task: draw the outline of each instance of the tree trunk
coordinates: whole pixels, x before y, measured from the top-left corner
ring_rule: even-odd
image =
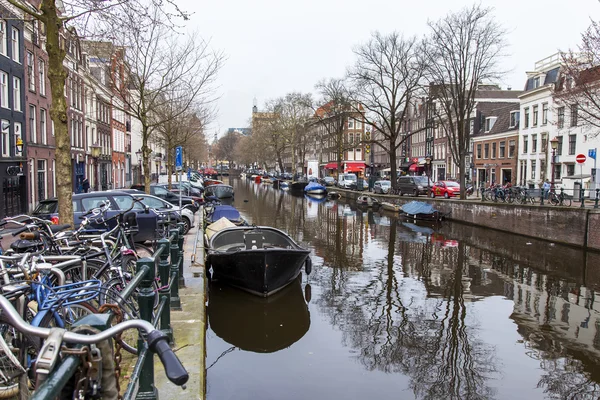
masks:
[[[459,176],[460,194],[460,198],[462,199],[466,199],[466,188],[465,165],[466,153],[464,149],[461,149],[461,151],[459,157]]]
[[[279,165],[280,169],[281,172],[285,172],[285,169],[282,158],[280,153],[277,153],[277,161]]]
[[[394,189],[398,188],[397,187],[397,168],[396,151],[391,151],[387,154],[389,154],[390,162],[390,168],[391,184]],[[391,137],[390,140],[390,150],[395,149],[396,143],[396,138],[394,135],[393,140]]]
[[[150,158],[151,150],[147,145],[149,134],[149,128],[142,119],[142,160],[144,171],[144,191],[148,194],[150,194],[151,174],[151,162]]]
[[[166,158],[166,165],[168,185],[168,189],[171,190],[172,186],[172,176],[170,166],[171,141],[170,137],[167,141],[166,152],[165,156]]]
[[[48,74],[52,96],[52,104],[50,113],[55,129],[56,155],[56,186],[58,201],[58,210],[61,223],[72,225],[74,221],[72,199],[72,169],[70,136],[68,130],[67,106],[64,92],[67,75],[63,62],[66,54],[65,49],[61,47],[60,36],[62,25],[53,0],[44,0],[41,5],[41,10],[47,19],[45,23],[47,32],[47,39],[46,48],[49,60],[48,67]]]

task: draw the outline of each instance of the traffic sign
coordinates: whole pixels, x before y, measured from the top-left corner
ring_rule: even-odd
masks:
[[[596,151],[597,149],[595,148],[593,149],[589,149],[588,152],[588,156],[593,159],[596,160]]]
[[[181,172],[183,163],[182,160],[182,148],[181,146],[177,146],[176,148],[175,161],[176,170]]]
[[[581,164],[585,163],[586,159],[586,156],[583,154],[578,154],[576,157],[576,161]]]

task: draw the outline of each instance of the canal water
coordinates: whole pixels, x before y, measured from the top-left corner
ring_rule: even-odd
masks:
[[[273,298],[262,299],[216,283],[209,288],[207,347],[207,399],[220,399],[535,399],[554,398],[597,399],[600,395],[600,306],[595,300],[600,281],[596,254],[587,254],[579,250],[489,230],[446,222],[439,226],[406,221],[393,214],[357,207],[353,202],[311,200],[245,180],[234,179],[235,205],[250,224],[274,226],[286,231],[297,241],[312,250],[313,270]]]

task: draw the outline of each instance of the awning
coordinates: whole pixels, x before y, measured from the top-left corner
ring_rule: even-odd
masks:
[[[578,175],[564,176],[563,175],[562,179],[575,179],[573,180],[586,179],[591,178],[591,175],[589,174],[576,174]]]
[[[409,171],[413,172],[417,171],[417,169],[421,167],[416,164],[412,164],[411,166],[410,164]]]
[[[325,165],[325,168],[328,169],[337,169],[337,163],[335,162],[331,163],[329,163]]]
[[[411,161],[411,162],[402,163],[400,166],[400,169],[407,169],[411,167],[411,166],[415,164],[415,163]]]
[[[346,162],[345,165],[345,171],[348,172],[360,172],[364,170],[366,166],[367,165],[363,162]]]

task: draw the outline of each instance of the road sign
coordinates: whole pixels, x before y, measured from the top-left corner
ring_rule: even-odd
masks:
[[[182,148],[181,146],[177,146],[176,148],[175,161],[176,170],[181,172],[183,163],[182,160]]]
[[[588,152],[588,156],[593,159],[596,160],[596,151],[597,149],[595,148],[593,149],[589,149]]]
[[[188,167],[187,174],[188,181],[189,180],[191,180],[191,167]]]
[[[586,156],[583,154],[578,154],[576,157],[576,161],[581,164],[585,163],[586,159]]]

